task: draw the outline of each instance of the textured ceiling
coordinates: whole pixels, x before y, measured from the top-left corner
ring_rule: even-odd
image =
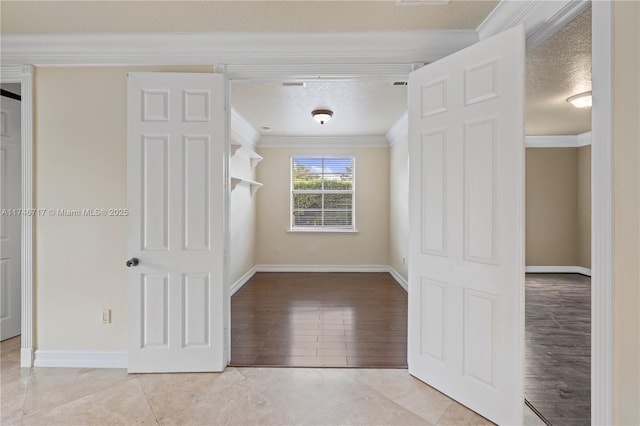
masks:
[[[15,1],[1,0],[1,27],[3,33],[44,33],[105,32],[204,32],[227,31],[332,31],[457,29],[475,29],[493,9],[498,4],[498,0],[484,1],[471,1],[453,0],[447,5],[419,6],[396,6],[394,0],[360,1],[311,1],[307,0],[289,1],[78,1]]]
[[[314,81],[305,83],[305,87],[293,86],[284,87],[281,83],[235,83],[232,88],[231,95],[232,106],[263,135],[276,136],[361,136],[384,135],[389,129],[407,109],[407,95],[406,86],[392,86],[390,82],[372,81]],[[310,113],[317,108],[329,108],[334,112],[334,116],[328,123],[321,125],[313,120]],[[269,131],[262,129],[269,126]]]
[[[527,54],[526,120],[525,135],[569,135],[591,131],[591,109],[577,109],[565,100],[572,95],[591,90],[591,8],[588,8],[551,37]]]

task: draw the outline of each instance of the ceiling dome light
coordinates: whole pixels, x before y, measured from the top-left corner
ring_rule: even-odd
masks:
[[[590,108],[592,105],[592,91],[581,93],[570,97],[566,100],[569,102],[576,108]]]
[[[312,113],[311,114],[315,120],[320,124],[324,124],[330,120],[333,114],[334,113],[330,110],[326,109],[319,109],[312,111]]]

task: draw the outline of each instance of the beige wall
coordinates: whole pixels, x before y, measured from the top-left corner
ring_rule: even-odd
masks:
[[[126,208],[126,71],[179,71],[185,68],[167,67],[126,68],[120,67],[78,68],[36,68],[35,84],[35,207],[41,209]],[[126,350],[126,287],[124,263],[126,259],[126,217],[63,217],[41,216],[35,220],[35,272],[36,348],[51,350]],[[102,308],[112,308],[112,324],[101,325]],[[198,67],[191,71],[211,71],[211,67]]]
[[[408,264],[409,232],[409,178],[408,155],[408,136],[406,135],[397,141],[390,148],[389,162],[390,166],[390,192],[389,196],[390,200],[390,224],[389,228],[390,236],[390,258],[389,263],[403,278],[408,279]]]
[[[591,269],[591,146],[585,146],[577,149],[578,176],[577,183],[577,237],[576,246],[577,252],[577,266]]]
[[[526,154],[526,266],[575,266],[577,262],[576,242],[578,229],[577,224],[577,201],[578,177],[577,148],[528,148]]]
[[[640,147],[640,33],[639,29],[640,15],[640,2],[616,2],[614,14],[615,26],[615,65],[614,117],[615,211],[615,279],[614,300],[615,306],[614,365],[615,370],[614,393],[614,406],[615,423],[621,425],[640,425]]]
[[[389,259],[389,148],[317,148],[263,148],[258,151],[264,158],[257,168],[257,180],[265,185],[257,192],[257,263],[274,265],[388,265]],[[295,233],[287,232],[290,224],[290,157],[295,154],[306,155],[355,155],[356,222],[357,234],[314,233]],[[310,247],[315,247],[315,253],[310,252]],[[276,247],[280,252],[276,254]]]

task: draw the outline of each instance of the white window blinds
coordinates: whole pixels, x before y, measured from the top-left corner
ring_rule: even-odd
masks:
[[[291,229],[297,229],[338,230],[354,229],[354,198],[355,194],[354,177],[354,157],[347,157],[292,156],[291,165]]]

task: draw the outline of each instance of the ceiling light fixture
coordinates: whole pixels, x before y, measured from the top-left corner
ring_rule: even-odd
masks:
[[[568,98],[567,101],[571,103],[574,107],[579,108],[590,108],[592,105],[592,92],[588,91],[583,93],[577,94]]]
[[[327,109],[318,109],[313,111],[312,111],[311,115],[318,123],[323,125],[324,124],[329,121],[332,117],[333,113],[331,110]]]

